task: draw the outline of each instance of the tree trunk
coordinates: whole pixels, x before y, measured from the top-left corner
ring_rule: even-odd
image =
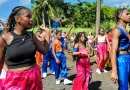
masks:
[[[43,18],[43,25],[45,25],[45,20],[44,13],[42,14]]]
[[[49,27],[51,30],[51,23],[49,13],[48,11],[48,19]]]
[[[98,35],[100,26],[100,14],[101,4],[101,0],[97,0],[97,6],[96,19],[96,35]]]

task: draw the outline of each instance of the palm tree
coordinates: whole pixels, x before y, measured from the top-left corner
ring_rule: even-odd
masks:
[[[31,0],[32,3],[35,4],[33,11],[34,9],[34,15],[35,19],[34,17],[35,21],[37,16],[38,17],[37,15],[38,13],[43,15],[40,15],[43,19],[42,21],[45,26],[45,22],[46,20],[45,19],[48,19],[49,27],[51,27],[51,20],[55,21],[59,21],[57,22],[61,23],[65,21],[65,19],[62,19],[64,16],[63,12],[64,14],[63,10],[63,8],[62,10],[59,6],[58,7],[56,3],[61,2],[62,4],[63,0],[52,0],[54,1],[50,0]],[[48,16],[47,17],[47,18],[44,17]],[[36,20],[39,21],[41,20]],[[40,19],[39,17],[38,19]]]

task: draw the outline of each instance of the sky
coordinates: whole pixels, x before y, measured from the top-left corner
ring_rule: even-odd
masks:
[[[25,7],[31,8],[31,0],[0,0],[0,20],[3,20],[5,23],[7,21],[8,17],[12,10],[15,6],[20,6],[18,5],[22,6],[20,5],[25,6],[27,6]],[[130,0],[103,0],[103,5],[113,6],[111,7],[116,6],[116,7],[123,6],[127,6],[129,4],[130,7]],[[63,0],[66,2],[76,3],[78,1],[76,0]],[[97,1],[95,0],[79,0],[81,1],[85,1],[92,2],[90,3]]]

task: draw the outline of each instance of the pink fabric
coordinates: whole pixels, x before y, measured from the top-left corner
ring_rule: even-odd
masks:
[[[5,79],[0,79],[0,90],[4,90],[4,86],[3,86]]]
[[[19,72],[15,72],[7,71],[6,79],[5,80],[4,85],[4,89],[2,90],[42,90],[42,87],[41,74],[39,67],[37,65],[31,69],[27,70],[28,71]]]
[[[102,57],[102,61],[99,67],[100,70],[103,70],[105,66],[105,59],[104,55],[106,55],[107,51],[107,45],[105,44],[98,44],[97,47],[97,62],[98,64],[101,59],[100,58],[100,54],[101,54],[103,58]]]
[[[77,60],[76,65],[77,74],[75,80],[74,78],[74,83],[72,89],[73,90],[88,90],[88,86],[90,78],[91,71],[90,64],[90,59],[89,58],[84,56],[85,55],[79,55]],[[87,48],[79,48],[79,52],[89,52],[85,49]]]

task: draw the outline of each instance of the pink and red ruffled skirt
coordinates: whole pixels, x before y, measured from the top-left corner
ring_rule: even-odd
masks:
[[[28,70],[20,72],[17,72],[7,71],[6,78],[4,81],[1,81],[0,90],[42,90],[42,83],[41,76],[41,72],[38,66],[36,64],[36,66]]]

